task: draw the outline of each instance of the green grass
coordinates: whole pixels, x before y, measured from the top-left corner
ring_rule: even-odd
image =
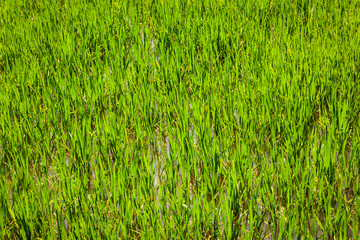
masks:
[[[193,1],[189,0],[99,1],[71,0],[3,0],[0,7],[0,239],[133,238],[152,239],[360,239],[360,124],[360,1],[320,0]]]

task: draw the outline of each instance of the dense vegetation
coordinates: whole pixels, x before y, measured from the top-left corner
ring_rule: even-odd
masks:
[[[273,239],[360,238],[360,131],[359,127],[360,91],[360,0],[201,0],[112,0],[2,0],[0,7],[0,239],[67,238],[222,239]]]

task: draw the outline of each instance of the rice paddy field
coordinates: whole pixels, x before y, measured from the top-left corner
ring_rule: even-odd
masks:
[[[354,0],[118,0],[2,0],[0,7],[0,239],[360,239],[360,0]]]

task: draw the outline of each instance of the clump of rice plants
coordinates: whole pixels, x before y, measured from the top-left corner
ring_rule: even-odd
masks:
[[[0,239],[68,239],[79,238],[96,239],[308,239],[360,239],[360,124],[360,1],[320,0],[191,1],[179,0],[94,0],[90,1],[74,0],[3,0],[0,7]]]

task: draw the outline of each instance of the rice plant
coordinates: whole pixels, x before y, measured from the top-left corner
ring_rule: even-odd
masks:
[[[200,1],[186,0],[2,0],[0,7],[0,239],[224,239],[360,239],[360,224],[360,1],[326,0],[204,0]]]

